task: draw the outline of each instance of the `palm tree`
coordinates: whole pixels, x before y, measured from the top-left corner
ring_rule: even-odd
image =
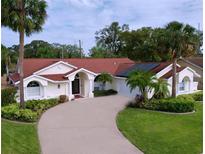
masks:
[[[9,72],[9,67],[11,63],[9,49],[8,49],[3,45],[1,45],[1,52],[2,60],[4,64],[4,67],[6,67],[4,70],[6,69],[6,74],[8,78]]]
[[[179,23],[179,22],[174,21],[167,24],[166,28],[168,37],[167,36],[169,43],[169,47],[171,51],[172,55],[173,62],[172,81],[172,97],[176,97],[176,72],[177,58],[179,58],[181,56],[185,56],[190,55],[186,53],[188,52],[192,52],[197,51],[199,41],[199,37],[196,29],[189,25],[188,24],[184,25],[183,23]],[[187,50],[191,47],[190,46],[196,50]]]
[[[112,83],[112,76],[109,74],[105,72],[101,73],[97,78],[96,81],[102,82],[103,84],[102,88],[104,91],[105,87],[106,82]]]
[[[154,84],[154,93],[153,98],[159,99],[169,97],[170,93],[168,87],[169,85],[166,80],[160,78],[158,79],[157,80]]]
[[[26,36],[30,36],[33,32],[38,32],[42,31],[42,26],[44,23],[47,16],[46,10],[47,6],[47,4],[45,0],[3,0],[1,1],[1,5],[2,15],[1,22],[3,26],[8,27],[12,30],[19,33],[19,40],[20,44],[19,51],[19,59],[20,79],[20,107],[24,109],[24,96],[23,77],[24,77],[23,70],[24,49],[24,34],[26,34]]]
[[[128,75],[127,81],[126,79],[127,84],[130,88],[131,93],[135,88],[137,88],[138,87],[140,92],[143,97],[144,100],[142,101],[147,102],[148,98],[148,92],[150,92],[154,87],[154,81],[156,80],[156,76],[155,78],[152,73],[143,71],[134,71],[132,72]]]

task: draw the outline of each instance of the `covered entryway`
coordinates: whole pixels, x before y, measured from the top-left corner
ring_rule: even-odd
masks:
[[[88,71],[82,68],[82,69],[77,70],[74,72],[73,72],[67,76],[69,80],[68,87],[68,93],[69,101],[77,97],[74,96],[78,96],[78,98],[85,97],[93,98],[94,83],[94,79],[96,75],[91,72]]]

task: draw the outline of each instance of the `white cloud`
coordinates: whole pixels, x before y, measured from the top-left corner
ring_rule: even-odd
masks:
[[[25,39],[26,43],[30,42],[35,39],[39,39],[44,40],[49,42],[68,43],[72,44],[77,43],[80,38],[83,42],[83,47],[87,52],[95,43],[95,35],[94,35],[97,30],[102,29],[105,25],[109,25],[113,21],[118,21],[122,24],[129,24],[131,28],[138,28],[144,26],[163,26],[169,22],[175,20],[177,20],[181,22],[188,23],[196,27],[200,21],[202,25],[202,0],[145,0],[78,0],[46,0],[48,3],[48,18],[44,26],[43,32],[36,34],[34,34],[30,37]],[[2,28],[2,43],[8,46],[18,43],[18,35],[12,32],[6,28]]]

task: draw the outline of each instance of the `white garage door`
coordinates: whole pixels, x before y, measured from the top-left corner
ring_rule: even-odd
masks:
[[[30,97],[36,97],[40,96],[40,86],[38,82],[34,81],[30,82],[27,86],[27,96]]]
[[[27,87],[27,95],[30,97],[40,96],[40,87]]]
[[[126,84],[126,83],[125,79],[118,79],[117,82],[117,86],[118,94],[129,97],[133,98],[137,95],[135,94],[139,94],[139,93],[138,89],[136,89],[131,92],[130,91],[129,85],[128,87]]]

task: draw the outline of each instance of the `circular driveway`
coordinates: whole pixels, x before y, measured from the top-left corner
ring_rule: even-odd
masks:
[[[39,122],[38,127],[38,131],[42,152],[44,154],[138,154],[143,153],[133,145],[121,134],[116,125],[116,116],[119,111],[122,110],[129,99],[123,96],[116,95],[114,96],[101,97],[89,99],[80,99],[59,105],[51,109],[44,113]]]

